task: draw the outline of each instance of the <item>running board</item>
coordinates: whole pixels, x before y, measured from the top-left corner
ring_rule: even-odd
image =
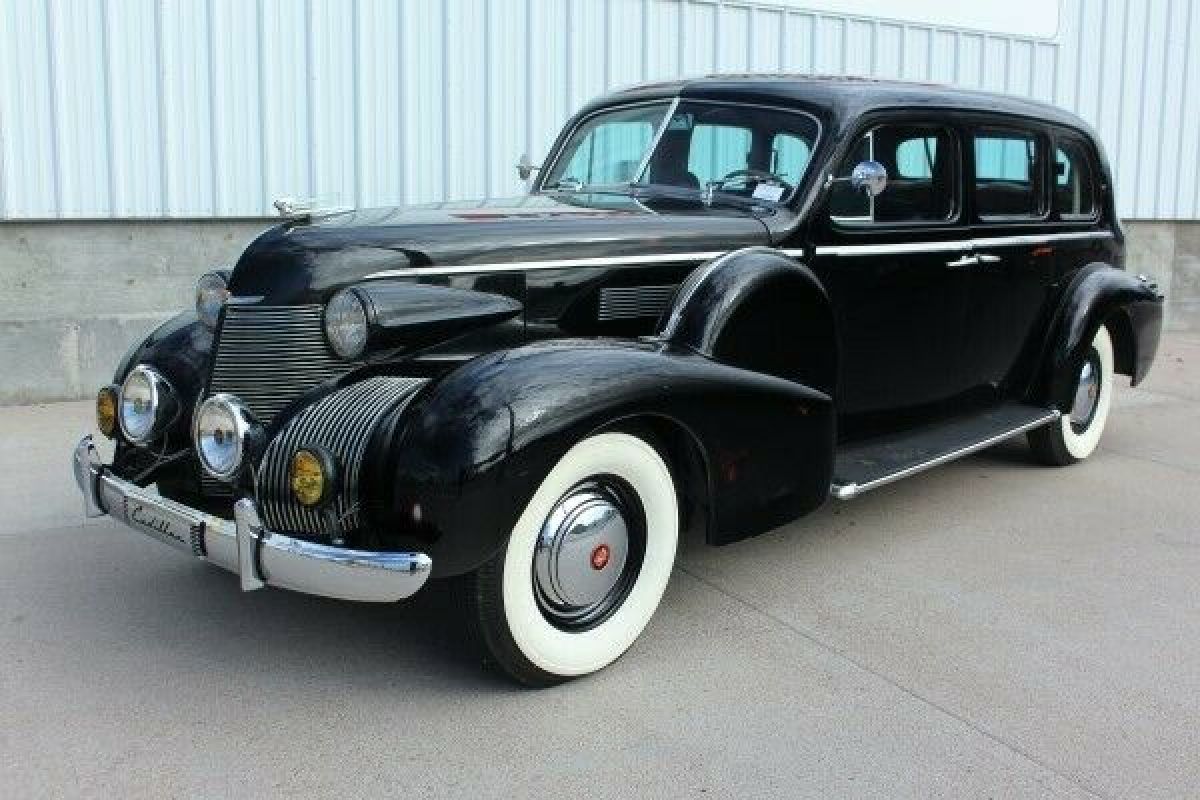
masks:
[[[982,450],[1010,438],[1058,420],[1061,416],[1061,411],[1017,404],[1012,404],[909,431],[854,443],[841,448],[836,455],[831,493],[836,499],[847,500],[860,494]]]

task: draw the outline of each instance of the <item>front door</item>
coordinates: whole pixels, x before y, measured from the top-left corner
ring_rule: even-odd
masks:
[[[959,131],[940,123],[916,117],[881,121],[857,139],[836,170],[812,230],[813,255],[808,261],[831,295],[839,337],[841,367],[837,393],[840,439],[852,439],[913,425],[935,416],[944,416],[969,387],[962,379],[963,338],[966,328],[966,301],[973,255],[962,203],[962,146]],[[847,179],[856,164],[870,159],[884,165],[889,177],[886,189],[874,198],[855,190]]]

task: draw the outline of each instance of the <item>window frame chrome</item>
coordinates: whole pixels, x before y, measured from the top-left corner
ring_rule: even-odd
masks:
[[[780,208],[788,207],[797,196],[800,188],[811,175],[814,162],[825,133],[821,120],[814,114],[804,109],[768,104],[706,98],[693,98],[675,95],[670,97],[668,110],[639,165],[635,177],[639,177],[646,171],[649,162],[679,105],[684,102],[725,107],[746,108],[798,115],[808,118],[815,126],[815,134],[810,150],[810,160],[805,166],[803,177],[791,189],[786,196],[777,201],[760,201],[770,206]],[[555,142],[562,142],[551,154],[539,176],[534,193],[556,191],[545,187],[545,182],[561,158],[567,144],[581,126],[598,115],[628,109],[660,104],[669,98],[664,97],[614,104],[598,108],[579,118]],[[598,185],[593,188],[604,189],[635,187],[652,187],[657,184],[636,181],[629,184]]]

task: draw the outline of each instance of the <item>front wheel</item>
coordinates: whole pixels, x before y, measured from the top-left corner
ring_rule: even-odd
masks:
[[[545,686],[597,671],[617,659],[633,644],[653,615],[665,591],[673,567],[679,532],[679,504],[670,471],[657,450],[643,439],[624,433],[609,432],[591,436],[572,447],[547,475],[512,530],[505,549],[466,580],[468,614],[495,663],[515,679],[532,686]]]
[[[1074,382],[1075,388],[1072,407],[1058,422],[1038,428],[1029,433],[1030,446],[1036,457],[1046,464],[1057,466],[1069,465],[1087,458],[1097,447],[1105,426],[1111,404],[1115,371],[1112,340],[1107,328],[1101,325],[1093,340],[1092,345]]]

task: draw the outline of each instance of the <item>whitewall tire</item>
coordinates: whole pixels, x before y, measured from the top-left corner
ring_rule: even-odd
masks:
[[[1115,367],[1112,339],[1106,327],[1102,325],[1098,330],[1078,374],[1074,376],[1073,404],[1057,422],[1031,432],[1029,438],[1032,450],[1043,462],[1053,465],[1069,465],[1087,458],[1097,448],[1105,427],[1110,410],[1114,385]]]
[[[679,535],[679,505],[671,473],[659,452],[645,440],[627,433],[609,432],[593,435],[572,447],[549,472],[518,519],[501,554],[475,572],[469,582],[469,599],[481,639],[495,662],[510,675],[529,685],[549,685],[600,670],[621,656],[639,636],[657,609],[671,576]]]

